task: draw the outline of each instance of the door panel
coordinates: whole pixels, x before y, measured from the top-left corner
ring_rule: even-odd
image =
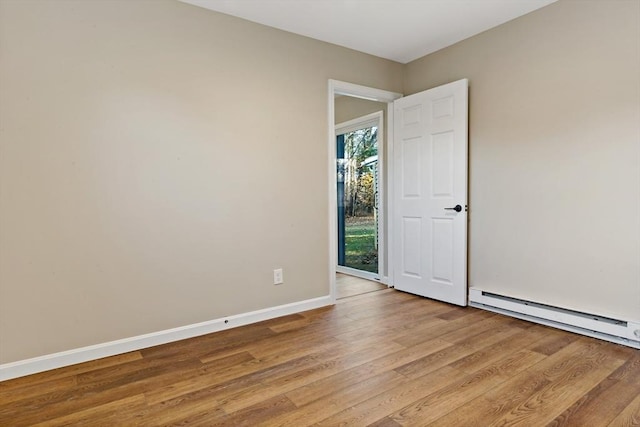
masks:
[[[413,138],[402,141],[403,148],[402,151],[402,170],[401,168],[403,189],[402,193],[405,198],[411,198],[420,197],[420,185],[421,183],[419,178],[421,174],[420,152],[421,138]]]
[[[420,235],[422,235],[421,226],[422,228],[422,222],[421,218],[403,217],[402,235],[403,249],[402,247],[403,259],[403,274],[410,277],[421,278],[422,266],[421,262],[422,256]]]
[[[453,250],[454,245],[453,238],[453,221],[450,219],[432,219],[432,229],[433,239],[432,252],[430,256],[433,261],[432,276],[432,280],[448,285],[452,284],[453,278],[453,261],[454,257]]]
[[[432,197],[442,197],[451,198],[453,194],[454,172],[454,163],[453,159],[454,151],[453,147],[454,135],[452,132],[447,132],[433,136],[432,151],[431,173],[432,189]]]
[[[445,85],[394,101],[395,118],[394,137],[394,204],[393,213],[394,229],[398,231],[393,248],[394,270],[393,283],[396,289],[465,306],[467,302],[467,211],[467,79]],[[449,209],[457,205],[462,206],[460,211]]]

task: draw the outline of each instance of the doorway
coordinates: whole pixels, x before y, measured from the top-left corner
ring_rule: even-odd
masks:
[[[468,81],[463,79],[402,98],[399,94],[333,80],[329,80],[329,254],[330,288],[332,300],[336,298],[337,244],[337,153],[335,117],[337,100],[345,96],[385,103],[386,139],[388,143],[379,153],[389,150],[389,158],[394,160],[381,168],[379,212],[384,212],[380,220],[380,254],[378,268],[381,282],[399,290],[459,305],[467,305],[466,257],[467,249],[467,201]],[[385,200],[393,200],[393,216]],[[394,221],[384,221],[385,217]],[[392,181],[394,186],[386,185]]]
[[[387,212],[387,201],[386,183],[388,172],[384,160],[386,152],[386,143],[389,139],[390,131],[388,124],[392,123],[393,107],[390,103],[403,95],[391,92],[333,80],[329,80],[329,87],[329,210],[329,258],[330,284],[331,296],[335,300],[337,296],[337,278],[338,270],[349,275],[340,276],[340,282],[344,283],[346,278],[354,277],[371,280],[371,284],[379,289],[381,283],[386,285],[388,281],[389,254],[387,249],[388,229],[385,219]],[[342,209],[352,208],[351,214],[349,236],[347,236],[346,215],[339,215],[338,186],[338,176],[341,162],[345,173],[344,164],[347,160],[342,152],[338,157],[339,144],[338,137],[347,138],[349,132],[360,131],[369,135],[352,135],[352,138],[361,137],[370,141],[375,130],[377,149],[377,157],[372,155],[360,159],[355,167],[360,170],[352,173],[364,178],[364,183],[377,190],[377,194],[370,195],[373,199],[359,207],[352,200],[351,204],[343,204]],[[368,256],[364,251],[360,251],[359,259],[347,256],[350,248],[349,237],[356,237],[359,232],[370,248]],[[373,123],[359,129],[339,127],[356,119],[361,121],[368,116]],[[344,230],[341,236],[344,240],[344,253],[341,248],[343,244],[339,242],[338,223],[344,221]],[[361,281],[351,288],[368,288]]]

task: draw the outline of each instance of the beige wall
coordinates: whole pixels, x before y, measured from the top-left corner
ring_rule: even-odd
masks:
[[[173,1],[4,1],[0,2],[0,281],[0,364],[329,294],[328,266],[327,89],[330,78],[401,92],[402,65]],[[285,284],[272,286],[272,269],[284,268]]]
[[[469,284],[485,290],[580,310],[640,321],[640,2],[617,1],[561,1],[407,65],[405,72],[405,95],[465,77],[470,79],[470,222]]]
[[[335,98],[334,109],[335,123],[337,124],[341,123],[364,116],[368,114],[380,111],[386,112],[387,104],[349,96],[340,96]],[[386,114],[385,115],[385,130],[386,128]]]

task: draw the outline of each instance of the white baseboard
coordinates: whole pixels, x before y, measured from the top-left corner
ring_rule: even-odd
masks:
[[[190,338],[296,313],[334,304],[334,300],[329,295],[321,297],[221,318],[194,324],[151,333],[94,345],[0,365],[0,381],[16,378],[66,366],[98,359],[163,344]]]
[[[469,291],[469,306],[487,310],[533,322],[608,341],[640,349],[640,323],[618,319],[614,319],[588,313],[579,312],[495,294],[471,287]]]

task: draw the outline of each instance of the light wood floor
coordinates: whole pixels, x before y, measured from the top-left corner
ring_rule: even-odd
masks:
[[[339,299],[376,291],[387,289],[386,285],[373,281],[363,279],[345,274],[337,273],[336,276],[336,298]]]
[[[460,426],[518,425],[527,426],[621,426],[640,425],[640,351],[471,308],[458,308],[389,289],[340,300],[334,307],[320,309],[231,330],[0,383],[0,426],[52,425],[113,426],[142,425],[247,426],[365,425],[381,426],[415,425]]]

